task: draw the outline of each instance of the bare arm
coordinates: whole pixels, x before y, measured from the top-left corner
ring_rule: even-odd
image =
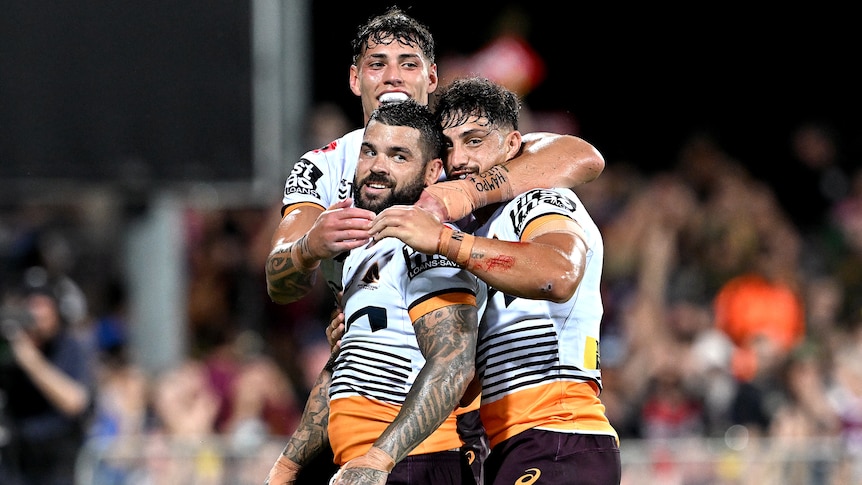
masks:
[[[426,359],[426,363],[410,390],[396,418],[373,444],[371,460],[364,455],[345,464],[339,474],[336,485],[348,485],[385,482],[387,472],[380,469],[380,457],[391,460],[391,465],[400,461],[443,423],[458,405],[475,373],[475,351],[478,328],[477,308],[472,305],[457,304],[448,306],[431,312],[417,319],[413,324],[419,345]]]
[[[559,302],[566,301],[573,295],[581,281],[586,262],[587,249],[581,227],[574,220],[566,219],[544,225],[532,232],[527,241],[514,242],[482,237],[474,237],[465,268],[491,286],[513,296]],[[441,232],[444,226],[433,214],[414,206],[394,206],[381,212],[372,225],[371,232],[376,240],[385,237],[396,237],[416,250],[428,254],[440,254],[452,258],[441,250]]]
[[[329,419],[329,405],[328,394],[331,381],[331,371],[328,364],[321,372],[311,391],[298,426],[289,439],[281,455],[272,467],[265,481],[265,485],[294,485],[301,468],[307,465],[324,449],[329,446],[329,441],[327,428]]]
[[[347,199],[331,206],[323,212],[319,206],[308,204],[299,205],[287,212],[272,237],[272,248],[267,259],[265,268],[266,272],[268,294],[272,300],[278,303],[289,303],[305,296],[310,290],[314,282],[320,261],[333,257],[345,251],[361,246],[368,241],[367,229],[374,216],[374,212],[351,207],[353,199]]]
[[[563,232],[554,232],[532,237],[529,242],[513,242],[481,237],[476,237],[469,259],[464,267],[491,286],[507,294],[523,298],[547,300],[559,303],[564,302],[571,298],[582,280],[585,266],[587,249],[583,239],[575,234],[575,228],[570,228]]]
[[[296,267],[291,255],[294,244],[312,227],[314,222],[323,211],[320,207],[308,206],[302,206],[285,215],[276,229],[272,239],[272,248],[267,258],[265,268],[268,295],[274,302],[284,304],[300,299],[310,291],[316,278],[316,271],[302,271]],[[314,262],[308,262],[308,267],[312,266]]]
[[[11,337],[12,347],[15,358],[19,365],[48,400],[52,404],[65,415],[72,417],[80,415],[86,410],[91,398],[90,393],[86,386],[77,381],[65,373],[44,356],[25,332],[19,330]]]
[[[497,202],[509,200],[531,189],[562,187],[573,188],[596,179],[604,169],[605,163],[603,156],[595,147],[579,137],[549,133],[531,133],[523,136],[523,147],[518,156],[481,174],[465,178],[467,179],[441,182],[425,188],[417,205],[430,211],[444,221],[459,220],[478,208]]]
[[[592,145],[581,138],[571,135],[563,135],[551,133],[529,133],[522,136],[524,145],[521,153],[516,157],[503,164],[509,170],[515,195],[521,194],[535,188],[549,188],[560,187],[573,188],[595,180],[604,171],[605,161],[600,152]]]

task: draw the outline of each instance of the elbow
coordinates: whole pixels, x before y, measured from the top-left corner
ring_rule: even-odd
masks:
[[[274,289],[270,286],[268,286],[267,291],[270,298],[272,302],[283,305],[287,304],[292,303],[298,300],[299,298],[293,295],[288,294],[280,292]]]
[[[580,282],[581,277],[573,277],[569,272],[551,279],[543,283],[539,289],[540,299],[547,300],[556,303],[564,303],[573,298]]]
[[[77,418],[83,416],[89,409],[91,401],[91,394],[85,390],[79,389],[73,392],[69,392],[64,402],[58,406],[59,410],[68,417],[73,418]]]
[[[599,151],[592,146],[592,153],[583,162],[584,172],[586,175],[586,182],[592,181],[598,178],[605,168],[605,160]]]
[[[462,360],[457,373],[457,378],[454,380],[456,384],[457,394],[461,396],[465,395],[476,376],[475,359],[475,353],[467,352],[463,352],[466,354],[471,354]]]
[[[556,285],[545,293],[543,299],[550,301],[554,303],[564,303],[572,298],[574,295],[576,287],[570,290],[562,287],[562,285]]]

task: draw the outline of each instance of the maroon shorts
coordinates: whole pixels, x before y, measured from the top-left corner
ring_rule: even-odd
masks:
[[[523,432],[501,443],[494,447],[485,463],[485,485],[619,485],[621,481],[621,463],[620,450],[614,437],[605,435],[591,435],[555,432],[532,429]]]
[[[473,485],[475,481],[468,468],[465,470],[460,452],[454,451],[442,452],[408,456],[397,464],[388,476],[387,485],[423,485],[430,484],[453,485]]]

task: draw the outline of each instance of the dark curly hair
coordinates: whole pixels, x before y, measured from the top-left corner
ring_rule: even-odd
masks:
[[[516,94],[502,86],[484,77],[466,77],[457,79],[439,91],[435,99],[434,112],[440,126],[444,129],[462,125],[472,120],[486,118],[488,127],[506,127],[517,131],[521,104]]]
[[[396,41],[404,45],[419,47],[426,58],[433,64],[435,60],[435,44],[432,34],[427,27],[408,15],[402,9],[392,6],[385,13],[371,18],[368,22],[359,27],[355,38],[352,42],[353,54],[353,63],[356,64],[365,50],[372,44],[389,44]]]

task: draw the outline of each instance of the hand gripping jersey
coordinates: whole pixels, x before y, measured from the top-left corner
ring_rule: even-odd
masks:
[[[351,196],[356,166],[361,148],[364,129],[357,129],[332,142],[325,147],[307,152],[294,165],[286,180],[283,199],[283,214],[290,210],[290,206],[301,204],[311,204],[319,206],[325,210],[334,203],[344,200]],[[341,291],[341,261],[328,259],[321,262],[321,270],[330,288],[336,293]]]
[[[364,247],[352,250],[345,260],[343,282],[344,288],[343,303],[346,327],[341,351],[336,361],[329,393],[330,399],[329,437],[336,463],[341,464],[365,452],[395,418],[425,361],[417,343],[412,323],[416,318],[449,304],[460,303],[482,305],[486,297],[486,287],[473,275],[441,256],[418,253],[396,238],[386,238]],[[462,443],[456,431],[456,413],[470,411],[474,406],[458,409],[430,436],[412,451],[410,455],[458,449]]]
[[[603,242],[599,230],[575,194],[569,189],[539,190],[530,190],[497,209],[488,221],[473,234],[508,241],[525,241],[537,227],[562,217],[574,219],[584,229],[588,249],[584,276],[574,296],[566,303],[516,298],[489,287],[487,307],[481,319],[477,355],[477,373],[482,379],[481,416],[492,446],[527,429],[537,428],[568,432],[616,435],[604,413],[604,407],[598,397],[601,387],[599,348],[600,324],[603,312],[600,294],[600,281],[603,259]]]

